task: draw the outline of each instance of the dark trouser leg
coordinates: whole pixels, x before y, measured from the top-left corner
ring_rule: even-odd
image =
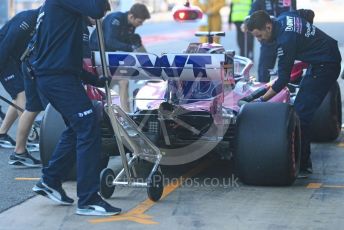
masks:
[[[237,43],[239,47],[240,51],[240,56],[245,56],[245,42],[244,33],[242,32],[240,26],[241,28],[241,24],[240,22],[236,22],[234,23],[236,27],[237,37]]]
[[[248,52],[248,58],[251,58],[249,59],[254,60],[254,38],[251,33],[248,32],[247,34],[247,38]]]
[[[78,205],[80,206],[84,205],[96,195],[99,190],[100,159],[101,143],[99,125],[97,121],[97,117],[91,102],[87,96],[85,91],[79,79],[72,75],[59,75],[57,76],[43,76],[37,77],[37,84],[39,89],[52,105],[60,112],[67,122],[68,128],[63,134],[50,162],[48,167],[44,169],[44,178],[48,178],[49,181],[55,181],[59,179],[66,165],[73,161],[75,156],[71,155],[76,145],[77,161],[77,194],[79,198]]]
[[[246,37],[247,46],[246,49],[247,54],[245,54],[245,32],[244,34],[241,30],[241,26],[242,22],[238,22],[234,23],[236,27],[237,37],[237,42],[240,50],[240,54],[241,56],[245,56],[253,60],[254,56],[253,55],[253,48],[254,38],[251,33],[247,32]]]
[[[310,144],[311,144],[310,135],[310,130],[308,125],[301,125],[301,163],[300,170],[303,171],[307,169],[308,168],[312,169],[312,165],[310,157],[311,153]]]
[[[67,125],[67,129],[62,133],[59,141],[53,153],[50,162],[49,160],[49,165],[42,170],[43,176],[43,180],[50,185],[54,187],[58,187],[61,186],[61,179],[66,177],[66,173],[67,175],[76,161],[76,134],[71,127]]]
[[[258,69],[258,81],[263,82],[269,82],[270,80],[270,74],[269,70],[274,68],[276,60],[276,43],[261,43],[260,53]]]
[[[315,112],[322,102],[330,88],[335,82],[339,75],[340,69],[340,64],[326,64],[328,65],[315,66],[317,67],[312,66],[308,69],[306,75],[301,82],[299,91],[294,103],[295,109],[300,119],[301,125],[301,170],[307,168],[310,163],[310,139],[309,126],[312,120],[313,116]]]

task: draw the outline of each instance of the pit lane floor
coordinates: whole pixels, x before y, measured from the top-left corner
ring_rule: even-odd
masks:
[[[164,198],[156,204],[148,201],[145,189],[123,188],[117,188],[109,203],[122,208],[123,212],[120,216],[107,218],[82,217],[74,214],[77,205],[66,207],[57,206],[44,198],[35,196],[30,190],[40,175],[40,169],[13,169],[6,164],[11,150],[0,149],[0,230],[15,229],[121,229],[231,229],[342,229],[344,222],[342,215],[344,207],[344,158],[343,154],[344,140],[344,132],[334,143],[312,145],[314,169],[314,174],[307,179],[297,180],[292,187],[258,187],[242,185],[232,174],[233,166],[231,162],[222,161],[209,157],[190,165],[175,167],[162,167],[167,182],[171,183],[165,190]],[[340,46],[344,45],[343,38],[340,31],[343,19],[330,23],[319,23],[319,27],[331,33],[339,42]],[[64,185],[69,195],[76,197],[75,183],[69,182]],[[233,47],[235,43],[235,36],[230,32],[231,39],[225,38],[225,48]],[[159,43],[149,47],[153,53],[165,48],[167,44]],[[174,50],[182,50],[190,40],[185,38],[184,43],[174,43]],[[113,159],[111,164],[118,165],[118,159]],[[343,80],[339,79],[340,85],[343,92]],[[316,1],[311,1],[312,5],[317,8]],[[342,7],[334,7],[339,11]],[[179,179],[184,174],[184,180]],[[315,20],[320,18],[318,13]],[[176,44],[180,49],[175,48]]]
[[[308,179],[298,179],[292,187],[265,187],[247,186],[240,183],[232,173],[232,164],[228,161],[219,161],[212,157],[208,157],[187,166],[169,167],[162,167],[166,181],[171,183],[165,187],[165,192],[161,201],[154,203],[148,200],[144,189],[118,187],[109,202],[123,209],[123,213],[118,216],[105,218],[93,217],[82,217],[75,214],[76,205],[68,207],[55,205],[48,199],[38,196],[33,197],[14,207],[0,213],[0,229],[107,229],[162,229],[303,229],[341,229],[344,223],[342,216],[344,209],[343,203],[344,197],[344,157],[343,153],[344,137],[342,132],[341,137],[335,142],[327,144],[312,144],[314,172]],[[36,178],[24,178],[28,171],[22,171],[22,177],[13,178],[13,182],[9,186],[18,186],[13,192],[20,191],[19,187],[25,183],[35,184]],[[68,194],[75,197],[75,182],[67,182],[64,186]],[[115,165],[119,163],[115,158],[111,163]],[[184,179],[179,178],[182,174]]]

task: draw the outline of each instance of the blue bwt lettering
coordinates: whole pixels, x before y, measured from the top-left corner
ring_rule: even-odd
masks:
[[[207,78],[206,65],[212,64],[212,57],[204,55],[175,55],[171,64],[169,58],[169,56],[165,55],[158,57],[153,55],[143,54],[108,54],[109,61],[109,65],[110,69],[112,75],[121,76],[134,77],[139,75],[141,70],[150,76],[155,77],[160,77],[164,70],[164,72],[169,78],[180,77],[186,65],[192,65],[189,69],[192,68],[194,77],[198,77]]]

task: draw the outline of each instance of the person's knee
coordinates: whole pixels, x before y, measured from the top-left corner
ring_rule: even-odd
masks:
[[[20,107],[24,109],[24,108],[26,101],[25,91],[20,91],[22,92],[18,93],[16,98],[15,99],[16,104]]]
[[[35,119],[40,112],[41,111],[32,111],[26,110],[24,111],[25,117],[25,119],[30,120],[30,121]]]

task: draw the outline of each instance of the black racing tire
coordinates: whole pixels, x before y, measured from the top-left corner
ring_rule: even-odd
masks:
[[[40,155],[43,167],[47,166],[54,150],[59,140],[62,133],[66,127],[62,117],[59,112],[58,112],[49,104],[46,109],[41,123],[40,132],[39,146],[40,150]],[[66,180],[76,180],[76,168],[75,164],[70,170],[67,177],[61,179]]]
[[[317,110],[313,118],[311,125],[311,133],[312,135],[311,140],[314,142],[328,142],[333,141],[337,139],[341,132],[342,118],[342,107],[341,94],[340,87],[337,81],[331,88],[327,94],[319,108]]]
[[[282,103],[248,103],[243,106],[239,112],[237,122],[237,127],[236,136],[234,142],[235,149],[234,156],[234,161],[236,172],[240,179],[245,184],[263,186],[285,186],[293,184],[299,171],[301,150],[300,139],[300,122],[292,106]]]
[[[115,186],[112,184],[115,178],[115,174],[113,170],[109,168],[105,168],[101,171],[100,178],[100,190],[99,192],[102,197],[106,199],[109,199],[112,195],[115,189]]]
[[[57,144],[61,134],[66,127],[62,118],[60,114],[49,104],[48,105],[45,110],[44,115],[42,119],[40,130],[40,136],[41,136],[39,144],[40,148],[40,155],[43,166],[43,168],[47,166],[54,150]]]
[[[159,200],[162,196],[164,188],[163,177],[163,176],[160,170],[158,169],[149,175],[147,183],[147,193],[148,197],[150,200],[155,202]]]

